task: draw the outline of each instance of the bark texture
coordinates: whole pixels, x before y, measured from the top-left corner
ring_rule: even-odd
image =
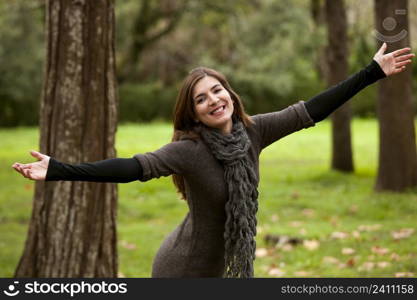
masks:
[[[114,148],[117,118],[117,103],[114,52],[114,2],[110,0],[91,1],[81,0],[49,0],[46,7],[47,54],[44,84],[40,115],[40,151],[65,162],[74,163],[99,160],[117,156]],[[23,254],[15,272],[16,277],[117,277],[116,220],[117,190],[116,184],[59,181],[61,182],[36,182],[31,221]]]
[[[408,65],[406,71],[383,80],[378,83],[378,100],[377,104],[379,123],[379,162],[378,173],[375,190],[402,191],[408,188],[417,186],[417,160],[414,123],[415,109],[413,104],[412,89],[412,68]],[[388,46],[387,53],[401,48],[410,46],[410,40],[408,20],[408,0],[375,0],[375,11],[376,31],[385,36],[387,41],[402,31],[407,32],[406,36],[397,41],[387,42]],[[382,41],[377,40],[377,45],[378,49],[382,45]]]
[[[344,0],[326,0],[325,7],[328,32],[328,50],[326,54],[327,58],[327,82],[330,87],[347,78],[348,72],[347,21]],[[351,172],[354,170],[352,149],[350,124],[351,118],[351,111],[349,101],[333,112],[331,117],[332,121],[332,157],[331,168],[337,170],[347,172]]]

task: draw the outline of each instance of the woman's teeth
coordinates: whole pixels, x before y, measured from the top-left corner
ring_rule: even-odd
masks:
[[[224,110],[224,106],[222,106],[217,109],[211,112],[210,114],[214,114]]]

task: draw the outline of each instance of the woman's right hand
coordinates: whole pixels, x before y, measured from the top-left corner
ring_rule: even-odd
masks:
[[[38,159],[38,161],[33,163],[26,164],[14,163],[12,166],[15,170],[21,174],[26,178],[33,180],[45,180],[49,163],[50,157],[41,153],[34,151],[30,151],[30,154],[34,157]]]

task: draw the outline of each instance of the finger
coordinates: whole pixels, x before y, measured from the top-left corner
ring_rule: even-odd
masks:
[[[408,48],[403,48],[395,51],[391,53],[395,56],[393,57],[396,57],[411,51],[411,48],[406,47]]]
[[[402,67],[395,69],[395,72],[394,70],[393,75],[403,72],[406,68],[404,65],[403,67]]]
[[[398,68],[405,66],[406,66],[406,65],[411,63],[411,60],[405,60],[407,61],[403,61],[395,64],[395,67]]]
[[[22,173],[17,166],[15,167],[13,167],[15,171],[23,175]]]
[[[22,169],[28,169],[32,168],[32,164],[22,164],[18,166]]]
[[[397,62],[399,62],[413,58],[416,55],[414,54],[407,54],[409,55],[404,55],[396,57],[395,60]]]
[[[30,170],[26,169],[27,170],[24,170],[25,177],[31,179],[31,174]]]
[[[387,44],[384,42],[380,48],[377,53],[383,55],[385,52],[387,48]]]
[[[30,152],[31,155],[39,160],[42,160],[44,157],[44,155],[36,151],[33,150],[31,151]]]

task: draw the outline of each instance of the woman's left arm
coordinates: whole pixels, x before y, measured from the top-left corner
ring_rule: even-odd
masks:
[[[406,65],[410,64],[414,54],[409,54],[412,48],[403,48],[384,55],[388,45],[385,42],[375,55],[372,62],[367,67],[345,80],[305,102],[305,106],[309,114],[315,123],[322,120],[364,88],[382,78],[400,73],[406,69]]]

